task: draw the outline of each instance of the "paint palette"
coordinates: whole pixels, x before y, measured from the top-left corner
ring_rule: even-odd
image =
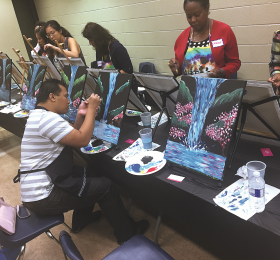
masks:
[[[29,111],[23,110],[20,111],[15,113],[14,116],[16,118],[24,118],[29,116]]]
[[[161,152],[155,151],[149,151],[138,154],[130,159],[126,162],[125,167],[126,171],[134,175],[138,175],[142,176],[147,175],[154,173],[158,171],[164,167],[167,161],[163,158],[164,156],[165,155]]]
[[[133,110],[126,109],[125,115],[126,114],[128,116],[140,116],[142,112]]]
[[[81,150],[83,153],[88,154],[94,154],[98,153],[103,152],[111,148],[112,146],[112,144],[108,142],[95,138],[91,139],[89,144],[85,147],[82,147]]]

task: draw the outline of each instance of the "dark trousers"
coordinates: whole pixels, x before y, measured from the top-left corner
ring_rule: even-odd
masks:
[[[72,226],[81,226],[91,214],[95,204],[98,203],[105,216],[114,230],[114,234],[119,241],[124,241],[136,234],[136,224],[133,219],[129,217],[127,212],[124,207],[122,201],[114,184],[108,179],[104,177],[92,177],[89,189],[86,196],[81,198],[66,191],[56,186],[55,185],[49,196],[43,200],[32,202],[23,202],[24,206],[37,214],[46,215],[63,213],[74,209],[72,221]]]

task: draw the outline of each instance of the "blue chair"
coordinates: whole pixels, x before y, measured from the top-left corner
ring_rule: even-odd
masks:
[[[63,231],[60,232],[59,240],[61,244],[62,250],[64,254],[66,260],[68,256],[71,260],[82,260],[84,259],[81,255],[79,251],[73,241],[71,237],[67,232],[63,230]]]
[[[117,248],[104,258],[102,260],[132,260],[130,259],[137,260],[175,260],[173,258],[157,245],[142,235],[136,235],[122,245]],[[61,245],[65,255],[65,258],[69,257],[72,260],[83,260],[82,256],[73,242],[70,236],[65,230],[60,233],[60,239]]]
[[[233,73],[231,76],[230,74],[230,79],[237,79],[237,72]]]
[[[9,235],[1,231],[0,232],[0,243],[5,249],[4,253],[5,257],[0,255],[1,259],[14,260],[16,259],[12,252],[15,251],[19,251],[16,249],[21,248],[20,253],[17,259],[20,259],[24,256],[25,251],[26,243],[30,241],[43,233],[46,233],[48,237],[52,239],[60,246],[59,241],[54,237],[50,231],[50,229],[60,224],[64,224],[64,215],[62,214],[57,215],[41,216],[37,215],[30,211],[31,214],[30,217],[22,219],[17,216],[16,223],[16,233],[12,235]]]

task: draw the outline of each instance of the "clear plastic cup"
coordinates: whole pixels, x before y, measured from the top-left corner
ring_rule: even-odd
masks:
[[[147,128],[151,128],[151,113],[149,112],[145,112],[141,114],[140,115],[141,119],[144,127]]]
[[[143,128],[145,129],[141,129],[139,132],[144,148],[144,149],[148,149],[147,150],[152,148],[152,129],[150,128]]]
[[[260,172],[260,176],[264,179],[265,172],[266,166],[266,164],[260,161],[251,161],[246,164],[246,166],[248,175],[248,179],[249,179],[253,176],[253,172],[256,171]]]

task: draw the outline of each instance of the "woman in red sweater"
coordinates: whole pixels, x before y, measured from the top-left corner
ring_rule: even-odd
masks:
[[[209,77],[222,78],[228,78],[240,68],[241,63],[239,57],[237,43],[234,33],[228,25],[224,23],[208,18],[210,5],[208,0],[184,0],[184,8],[188,22],[190,26],[182,32],[177,39],[174,48],[176,58],[169,61],[169,66],[174,75],[174,76],[185,75],[192,75],[202,73],[207,73]]]

